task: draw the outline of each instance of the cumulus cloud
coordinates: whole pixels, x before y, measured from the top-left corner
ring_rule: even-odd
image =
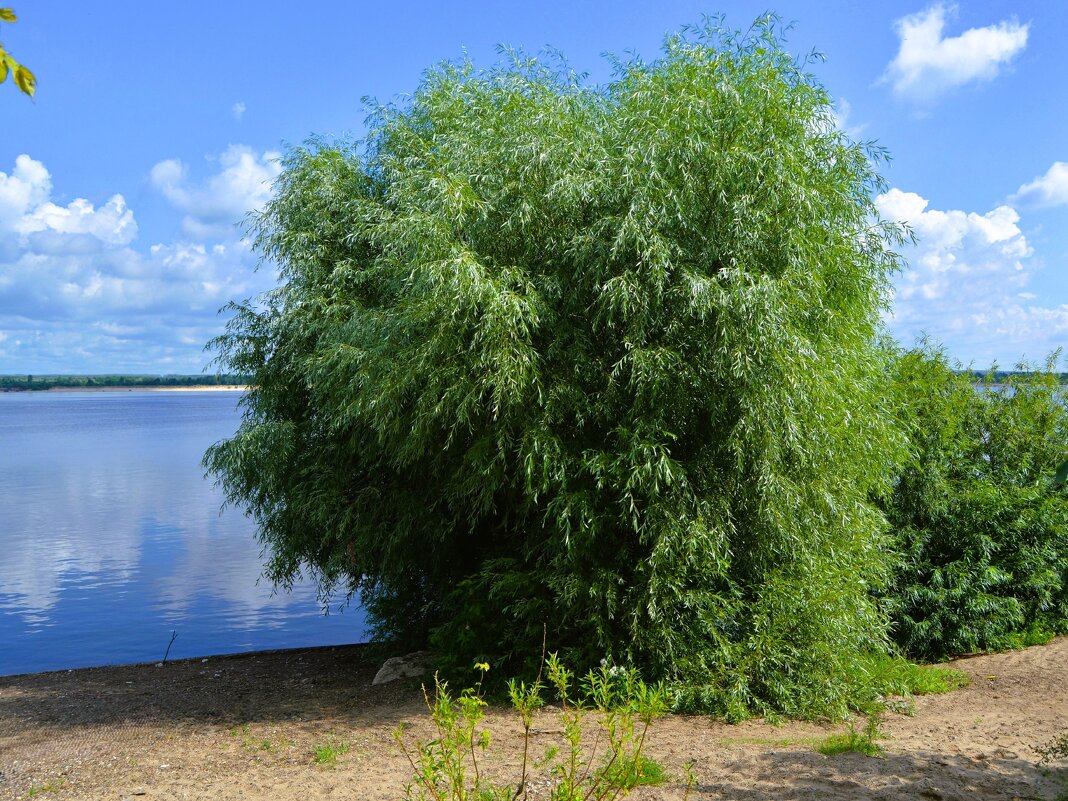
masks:
[[[21,154],[10,173],[0,172],[0,362],[7,371],[36,373],[55,372],[198,372],[207,360],[202,345],[222,328],[216,311],[229,300],[249,297],[273,286],[275,276],[268,271],[256,272],[256,256],[231,227],[226,227],[227,237],[209,241],[186,241],[140,246],[134,213],[119,194],[98,205],[81,198],[62,206],[52,198],[52,178],[43,163]],[[202,186],[180,185],[192,212],[210,210],[209,199],[198,195],[212,185],[210,180]],[[240,172],[240,157],[222,165],[222,174],[232,164]],[[233,195],[240,180],[221,183]],[[233,196],[219,203],[218,215],[224,213]]]
[[[24,153],[16,158],[15,166],[10,175],[0,172],[0,224],[13,229],[12,221],[16,221],[25,215],[29,209],[34,208],[44,202],[50,194],[52,188],[50,175],[42,163],[34,160]]]
[[[237,225],[249,212],[259,210],[270,197],[274,179],[280,174],[279,154],[270,150],[259,155],[250,148],[240,145],[232,145],[218,159],[220,170],[204,181],[198,183],[190,180],[188,166],[178,160],[165,160],[155,164],[150,173],[150,184],[158,191],[178,210],[185,214],[182,224],[183,233],[193,239],[200,240],[233,236]]]
[[[127,207],[123,195],[115,194],[100,209],[84,198],[77,198],[65,207],[48,201],[52,188],[51,176],[43,164],[24,154],[17,157],[14,168],[10,175],[0,172],[0,229],[26,236],[39,233],[85,234],[110,244],[127,244],[136,237],[137,227],[133,213]]]
[[[1030,24],[1021,24],[1012,19],[981,28],[972,28],[955,37],[943,36],[947,17],[955,11],[955,7],[939,4],[898,20],[895,25],[900,41],[899,51],[884,73],[883,81],[890,83],[895,94],[902,98],[923,101],[930,100],[950,90],[975,81],[992,80],[1017,55],[1026,47]]]
[[[50,202],[38,206],[32,213],[25,216],[17,223],[16,231],[25,234],[50,231],[66,234],[86,233],[111,244],[128,244],[137,236],[137,227],[132,211],[127,208],[123,195],[113,195],[101,208],[97,209],[85,199],[77,199],[64,208]]]
[[[1033,249],[1019,225],[1020,216],[1012,206],[1000,205],[986,212],[931,209],[929,201],[918,194],[894,188],[875,199],[883,217],[908,224],[917,236],[917,243],[903,252],[910,266],[897,279],[894,309],[889,323],[892,332],[906,346],[925,333],[947,346],[951,354],[984,368],[995,361],[1010,367],[1023,356],[1039,360],[1055,348],[1068,332],[1068,305],[1046,306],[1028,287],[1035,269],[1032,263]]]
[[[1068,204],[1068,163],[1058,161],[1052,165],[1045,175],[1037,177],[1032,181],[1021,186],[1012,199],[1026,205],[1039,206],[1052,206]]]

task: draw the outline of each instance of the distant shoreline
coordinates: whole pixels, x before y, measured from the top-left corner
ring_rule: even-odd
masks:
[[[93,386],[53,387],[46,389],[27,389],[3,388],[0,392],[19,393],[70,393],[131,392],[245,392],[250,388],[246,385],[233,384],[229,385],[211,384],[213,385],[161,386]]]

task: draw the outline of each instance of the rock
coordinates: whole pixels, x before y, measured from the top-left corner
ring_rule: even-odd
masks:
[[[393,657],[386,660],[372,681],[372,685],[378,685],[404,678],[422,676],[426,671],[426,665],[431,655],[429,651],[417,651],[403,656]]]

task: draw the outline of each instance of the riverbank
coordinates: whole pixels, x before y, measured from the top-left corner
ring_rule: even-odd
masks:
[[[0,799],[204,799],[349,799],[397,801],[409,776],[406,762],[391,734],[401,721],[414,737],[430,737],[421,694],[415,682],[371,686],[381,656],[365,645],[272,652],[153,664],[0,677]],[[815,801],[853,801],[857,799],[1053,799],[1066,787],[1068,761],[1041,766],[1035,749],[1068,727],[1068,637],[1023,651],[958,660],[951,665],[972,675],[972,686],[947,695],[916,698],[913,715],[888,713],[883,725],[885,758],[869,758],[853,753],[827,758],[814,750],[813,743],[846,726],[794,722],[775,727],[757,720],[734,726],[698,717],[672,716],[653,724],[648,751],[675,778],[663,786],[640,788],[630,798],[683,800],[686,764],[692,762],[697,785],[690,799],[811,799]],[[491,710],[486,723],[495,736],[483,768],[509,777],[517,764],[517,728],[508,710]],[[537,753],[560,739],[559,720],[547,710],[535,722]],[[336,761],[316,759],[315,748],[332,748]]]

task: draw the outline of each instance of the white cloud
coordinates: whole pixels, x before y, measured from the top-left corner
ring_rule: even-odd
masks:
[[[946,345],[951,355],[984,368],[995,361],[1010,367],[1023,356],[1040,360],[1068,336],[1068,305],[1046,306],[1028,287],[1035,269],[1032,263],[1033,250],[1019,224],[1020,216],[1014,208],[1004,204],[986,212],[929,209],[929,201],[917,194],[894,188],[875,199],[884,218],[907,223],[917,235],[917,244],[902,251],[910,266],[896,280],[896,297],[889,327],[904,345],[909,345],[923,332]]]
[[[972,28],[955,37],[943,36],[947,15],[955,11],[955,7],[938,4],[898,20],[895,25],[900,41],[899,51],[884,73],[883,80],[891,83],[894,93],[903,98],[922,101],[932,99],[947,91],[974,81],[992,80],[1019,53],[1026,47],[1030,24],[1020,24],[1014,19],[981,28]]]
[[[884,217],[909,224],[920,241],[919,249],[920,262],[932,276],[948,273],[964,274],[1009,268],[1016,273],[1023,270],[1022,258],[1031,256],[1031,249],[1018,225],[1019,215],[1012,207],[1002,205],[982,215],[974,212],[927,210],[929,202],[917,194],[894,188],[877,198],[877,203]]]
[[[1051,206],[1068,204],[1068,163],[1058,161],[1053,164],[1045,175],[1037,177],[1032,181],[1021,186],[1012,199],[1024,204],[1036,206]]]
[[[231,114],[235,120],[240,121],[242,118],[246,110],[246,104],[240,101],[233,104],[231,108]]]
[[[43,233],[72,234],[86,234],[109,244],[127,244],[137,236],[137,224],[122,195],[116,194],[98,208],[85,198],[77,198],[66,206],[59,206],[49,200],[52,188],[51,175],[42,163],[22,154],[16,158],[15,166],[10,175],[0,172],[0,231],[7,230],[24,236]]]
[[[43,164],[23,154],[9,174],[0,172],[0,333],[0,364],[14,372],[199,372],[208,358],[202,351],[203,344],[222,329],[217,310],[229,300],[250,297],[273,286],[275,277],[270,270],[256,272],[256,256],[229,226],[225,237],[208,242],[191,241],[138,246],[135,216],[120,194],[97,206],[82,198],[61,206],[52,197],[52,178]],[[206,186],[189,189],[189,209],[200,209],[198,191],[207,191]],[[237,194],[242,182],[229,176],[221,185]],[[231,162],[239,174],[243,168],[239,157]]]
[[[151,169],[150,182],[177,209],[186,215],[182,223],[183,232],[189,237],[199,240],[234,236],[237,224],[251,211],[260,210],[270,197],[274,179],[280,174],[279,154],[271,151],[257,154],[247,147],[233,144],[218,159],[221,169],[201,184],[190,182],[187,165],[177,160],[166,160],[158,163]]]
[[[27,234],[45,231],[53,231],[66,234],[89,234],[105,242],[113,244],[128,244],[137,236],[137,227],[132,211],[128,209],[122,195],[115,195],[97,210],[86,199],[77,199],[64,208],[50,202],[40,205],[31,213],[24,216],[15,227],[19,233]]]
[[[24,153],[16,158],[15,166],[10,175],[0,172],[0,226],[13,228],[16,221],[26,214],[28,210],[42,204],[48,197],[52,188],[50,175],[42,163],[34,160]]]

